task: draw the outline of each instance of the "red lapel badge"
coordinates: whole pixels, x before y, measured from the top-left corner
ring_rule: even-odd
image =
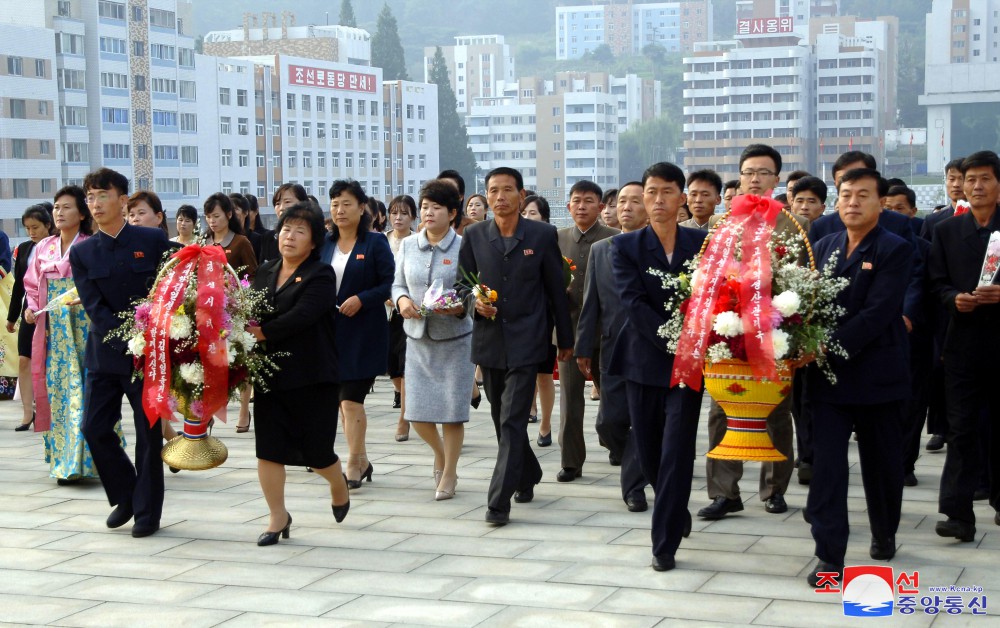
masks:
[[[524,249],[523,254],[526,256],[533,255],[534,253],[533,249]]]
[[[444,259],[443,262],[444,265],[450,265],[452,264],[452,260],[448,259]]]
[[[873,266],[871,262],[863,262],[862,265],[862,270],[872,270]]]
[[[136,259],[140,259],[144,258],[144,252],[142,251],[135,251],[134,254],[134,258]]]
[[[365,255],[363,254],[357,254],[356,256],[356,260],[363,260],[365,259]]]

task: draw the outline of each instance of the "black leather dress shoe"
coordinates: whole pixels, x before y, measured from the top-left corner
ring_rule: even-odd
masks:
[[[556,477],[557,481],[562,482],[570,482],[582,476],[582,469],[561,468]]]
[[[653,556],[651,566],[656,571],[668,571],[674,569],[676,565],[674,557],[668,556],[661,557],[657,556]]]
[[[533,487],[527,489],[515,492],[514,497],[514,501],[517,503],[528,503],[532,501],[534,496],[533,493]]]
[[[132,537],[137,538],[141,538],[149,536],[157,532],[160,528],[159,524],[154,525],[146,524],[138,524],[138,523],[133,526],[131,533]]]
[[[106,521],[107,528],[117,528],[122,526],[132,519],[134,513],[130,504],[119,504],[108,517]]]
[[[973,495],[973,501],[980,501],[987,500],[990,494],[990,490],[988,486],[986,487],[980,487],[976,489]]]
[[[913,471],[911,471],[904,476],[903,485],[906,487],[913,487],[918,485],[918,481]]]
[[[629,496],[626,500],[627,508],[629,512],[645,512],[648,508],[648,503],[646,499],[641,499],[637,497]]]
[[[495,526],[503,526],[509,523],[509,513],[493,509],[489,509],[485,516],[485,521]]]
[[[813,476],[813,468],[810,462],[800,461],[797,473],[798,483],[802,485],[809,485]]]
[[[872,559],[879,560],[890,560],[895,556],[896,550],[896,545],[894,536],[892,536],[882,539],[873,536],[870,545],[870,555]]]
[[[786,512],[788,509],[786,502],[781,494],[776,494],[765,501],[765,511],[772,514],[778,514]]]
[[[936,435],[932,435],[925,448],[928,451],[935,452],[939,451],[944,448],[945,443],[945,439],[943,435]]]
[[[621,457],[616,455],[612,452],[609,452],[609,464],[612,466],[621,466],[622,462]]]
[[[818,585],[820,580],[819,573],[824,572],[833,572],[838,574],[838,576],[842,574],[844,568],[843,565],[836,565],[820,560],[812,571],[807,577],[807,582],[815,589]],[[839,576],[837,581],[840,582]]]
[[[744,508],[742,501],[738,499],[728,499],[723,496],[719,496],[714,499],[712,504],[698,511],[698,516],[704,519],[716,520],[722,518],[727,514],[742,511]]]
[[[971,542],[975,539],[976,529],[974,524],[952,518],[947,519],[949,520],[936,522],[935,531],[939,537],[952,537],[964,542]]]
[[[539,432],[536,442],[539,447],[546,447],[551,446],[552,442],[552,437],[551,432],[549,434],[543,435]]]
[[[692,519],[689,511],[685,510],[685,525],[682,531],[682,537],[687,539],[690,535],[692,530]]]

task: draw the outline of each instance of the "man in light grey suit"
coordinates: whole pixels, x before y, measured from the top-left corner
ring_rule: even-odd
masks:
[[[599,224],[597,220],[603,207],[601,188],[593,181],[581,180],[571,187],[568,208],[575,225],[558,230],[558,241],[561,254],[572,261],[575,270],[571,270],[573,279],[567,290],[572,328],[575,337],[583,297],[583,286],[591,247],[594,243],[620,233],[619,230]],[[561,423],[558,440],[561,448],[561,469],[555,478],[561,482],[569,482],[581,476],[586,453],[583,425],[585,379],[572,358],[559,362]],[[595,384],[600,385],[599,375],[595,372]]]
[[[596,429],[603,443],[608,447],[613,465],[617,462],[621,465],[621,482],[622,496],[630,512],[642,512],[648,508],[644,488],[648,483],[642,473],[631,438],[631,423],[625,396],[625,381],[622,377],[608,374],[608,367],[615,342],[627,319],[613,275],[611,256],[612,237],[594,244],[591,249],[583,291],[583,302],[578,323],[575,349],[579,370],[585,375],[591,375],[595,356],[599,355],[598,360],[602,394],[597,416]],[[624,233],[644,228],[648,221],[643,202],[643,188],[640,182],[629,182],[619,189],[617,215]],[[600,337],[600,351],[596,344]]]
[[[687,178],[687,196],[689,209],[692,215],[691,219],[681,222],[679,226],[701,229],[707,231],[710,227],[710,219],[715,214],[716,208],[722,201],[722,189],[723,183],[719,175],[711,169],[695,171]]]

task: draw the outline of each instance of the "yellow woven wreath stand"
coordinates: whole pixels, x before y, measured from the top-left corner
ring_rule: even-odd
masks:
[[[788,460],[774,446],[767,432],[767,418],[774,409],[791,391],[791,372],[785,364],[778,372],[777,381],[755,379],[750,363],[742,360],[725,360],[710,364],[706,363],[704,374],[705,389],[719,404],[727,414],[727,428],[722,441],[706,455],[711,458],[726,460],[736,460],[770,462]]]

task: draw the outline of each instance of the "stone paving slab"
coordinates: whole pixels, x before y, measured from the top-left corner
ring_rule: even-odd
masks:
[[[745,511],[718,521],[693,520],[693,535],[681,543],[676,571],[658,574],[649,568],[651,513],[628,513],[617,489],[619,469],[611,466],[592,429],[597,403],[586,402],[587,462],[579,482],[557,483],[559,447],[536,448],[545,475],[532,504],[514,504],[509,526],[494,528],[483,523],[487,487],[495,461],[496,443],[487,403],[472,413],[459,466],[458,491],[454,499],[435,502],[430,450],[412,430],[408,442],[394,442],[397,410],[391,409],[391,386],[381,378],[368,402],[368,450],[375,467],[374,481],[353,492],[350,516],[340,525],[333,521],[326,481],[301,469],[288,469],[286,504],[294,519],[290,538],[273,547],[257,548],[255,539],[268,523],[267,509],[257,484],[254,433],[236,435],[232,423],[218,425],[214,432],[230,449],[229,461],[212,471],[167,474],[162,531],[147,539],[132,539],[129,526],[109,531],[103,523],[110,510],[98,481],[60,488],[48,475],[38,434],[12,432],[20,413],[18,403],[0,401],[0,623],[11,625],[110,626],[376,626],[389,625],[586,627],[591,626],[844,626],[840,595],[816,595],[803,580],[814,563],[812,538],[801,514],[809,489],[793,480],[787,492],[788,513],[766,514],[756,493],[759,464],[745,464],[743,484]],[[996,595],[1000,534],[984,501],[975,505],[979,529],[975,543],[962,544],[935,536],[937,488],[945,456],[922,454],[917,464],[918,487],[906,488],[894,569],[921,572],[921,586],[977,585]],[[856,448],[852,442],[848,508],[852,534],[847,556],[848,564],[870,564],[866,512]],[[880,619],[879,626],[1000,626],[996,600],[987,617],[913,615]],[[691,498],[691,514],[709,503],[705,480],[706,425],[702,413]]]

